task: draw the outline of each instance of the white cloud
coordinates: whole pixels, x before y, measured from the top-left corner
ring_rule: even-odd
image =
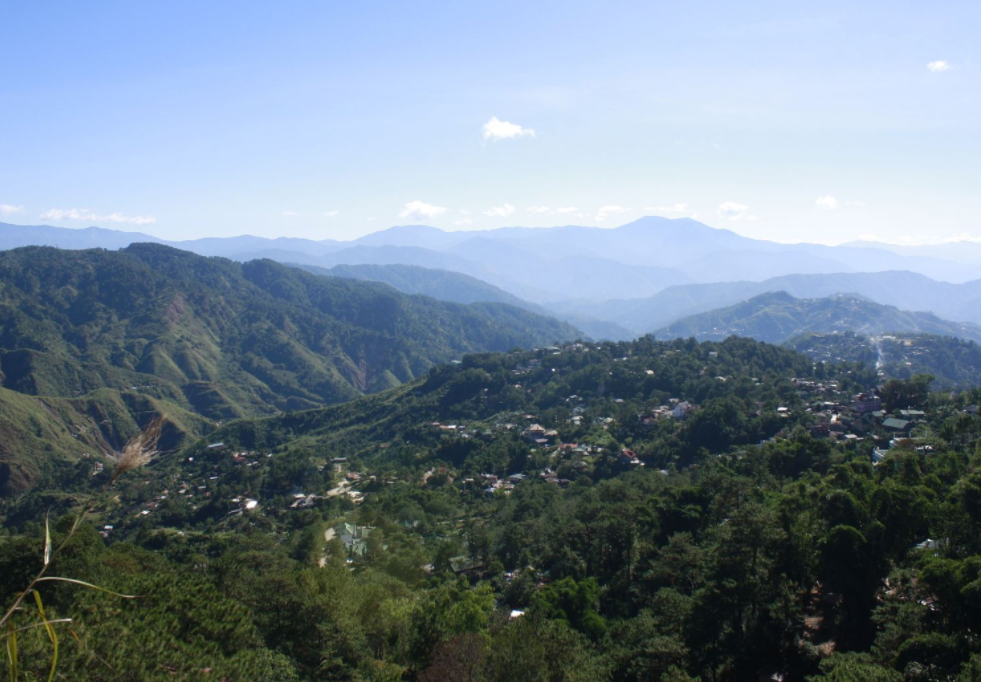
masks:
[[[727,201],[719,205],[718,212],[719,216],[729,220],[736,221],[743,220],[751,222],[757,220],[757,216],[749,214],[749,206],[731,201]]]
[[[579,210],[574,206],[552,208],[548,206],[534,206],[527,208],[527,211],[532,213],[544,215],[579,215]]]
[[[660,214],[684,214],[689,212],[689,208],[687,203],[677,203],[672,205],[649,207],[644,208],[645,212]]]
[[[473,221],[469,218],[464,218],[459,220],[453,221],[453,225],[458,226],[464,226],[471,225]]]
[[[7,204],[0,204],[0,216],[8,216],[24,212],[24,207]]]
[[[605,221],[609,216],[624,213],[630,211],[631,209],[616,205],[607,205],[599,208],[594,219],[599,222]]]
[[[287,209],[282,212],[283,217],[295,217],[299,214],[296,211]]]
[[[88,209],[50,209],[40,215],[41,219],[54,220],[77,220],[97,222],[103,222],[124,223],[138,225],[143,225],[156,223],[156,218],[152,216],[127,216],[117,212],[106,215],[100,215]]]
[[[483,138],[497,140],[506,139],[510,139],[522,136],[526,136],[535,137],[535,131],[507,121],[501,121],[496,117],[492,117],[488,122],[483,125]]]
[[[516,211],[514,206],[507,203],[498,207],[494,207],[484,211],[483,214],[491,217],[507,217]]]
[[[970,242],[981,243],[981,236],[977,235],[974,235],[964,232],[951,235],[946,239],[946,242],[959,242],[963,241]]]
[[[414,221],[419,221],[431,219],[447,211],[446,207],[437,206],[416,200],[405,204],[402,211],[399,215],[400,218],[408,218]]]
[[[573,206],[561,207],[539,206],[533,206],[526,209],[528,212],[540,215],[547,215],[566,216],[576,218],[584,217],[577,207]]]
[[[332,211],[327,211],[322,214],[326,217],[334,217],[338,215],[339,215],[339,211],[335,210],[330,210]]]
[[[937,73],[946,71],[950,69],[951,67],[949,63],[945,61],[941,60],[937,60],[928,63],[926,67],[931,73]]]
[[[882,240],[877,234],[873,233],[863,233],[858,235],[857,239],[860,241],[881,242]]]
[[[815,207],[822,210],[834,210],[840,207],[840,202],[832,195],[819,196],[815,201]]]

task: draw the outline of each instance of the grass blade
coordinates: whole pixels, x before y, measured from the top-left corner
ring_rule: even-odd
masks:
[[[15,630],[12,623],[8,620],[7,625],[8,634],[6,644],[9,663],[10,678],[11,682],[17,682],[19,674],[18,665],[17,639]]]
[[[14,632],[20,632],[37,628],[44,627],[44,623],[35,623],[15,628]],[[72,623],[72,618],[61,618],[59,619],[52,619],[47,622],[52,624],[65,623]],[[6,639],[9,637],[9,633],[5,632],[0,637],[0,639]]]
[[[83,581],[75,579],[51,576],[43,576],[45,577],[38,578],[36,582],[53,581],[60,581],[79,585],[103,592],[125,599],[133,599],[137,598],[136,595],[126,595]]]
[[[52,552],[52,545],[50,532],[49,519],[48,515],[46,515],[45,522],[45,534],[43,562],[46,567],[50,563]]]
[[[47,617],[45,613],[42,600],[39,592],[35,589],[34,596],[38,609],[48,635],[53,647],[52,665],[46,682],[52,682],[57,667],[59,652],[59,647],[58,638],[54,629]]]

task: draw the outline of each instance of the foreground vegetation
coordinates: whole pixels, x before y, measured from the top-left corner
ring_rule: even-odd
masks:
[[[40,587],[49,618],[72,617],[72,633],[62,637],[59,670],[68,679],[119,680],[744,680],[749,679],[974,680],[981,672],[975,599],[981,580],[981,419],[975,414],[981,391],[929,394],[927,376],[895,381],[882,389],[884,409],[923,413],[901,439],[872,430],[864,440],[811,436],[818,409],[847,412],[853,396],[879,380],[868,366],[817,364],[794,352],[742,338],[718,343],[656,342],[648,338],[633,343],[579,344],[523,352],[472,355],[386,393],[327,408],[228,423],[204,442],[160,458],[110,485],[111,471],[87,470],[74,487],[34,491],[0,506],[8,533],[0,553],[0,600],[7,605],[38,570],[45,510],[64,515],[54,526],[54,542],[69,531],[77,505],[100,509],[52,562],[52,570],[138,597],[132,601],[59,583]],[[20,638],[23,676],[46,677],[52,651],[41,632]]]

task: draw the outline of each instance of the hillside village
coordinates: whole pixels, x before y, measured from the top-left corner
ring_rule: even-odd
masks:
[[[428,421],[415,425],[427,435],[429,456],[471,441],[487,448],[497,442],[523,451],[524,466],[474,471],[472,461],[462,468],[443,462],[419,472],[417,486],[447,485],[473,499],[510,495],[517,487],[541,482],[561,489],[588,484],[635,469],[649,469],[664,476],[698,465],[666,466],[640,444],[657,432],[676,433],[702,410],[698,403],[678,397],[644,407],[627,420],[622,412],[598,412],[596,404],[623,407],[625,399],[571,394],[562,397],[561,421],[551,409],[544,414],[501,412],[492,420]],[[330,449],[320,451],[306,475],[310,489],[295,485],[271,495],[254,485],[289,454],[275,447],[265,452],[236,448],[218,440],[204,445],[184,459],[179,471],[166,481],[154,495],[144,489],[121,512],[110,514],[102,532],[105,538],[157,516],[156,525],[216,516],[224,524],[239,516],[255,521],[318,508],[339,520],[331,536],[341,538],[348,559],[356,564],[370,560],[367,539],[373,528],[345,520],[380,491],[405,484],[384,457],[366,458],[353,451]],[[927,455],[931,450],[927,411],[905,407],[884,408],[882,385],[857,393],[846,391],[838,380],[790,377],[787,405],[770,405],[758,400],[746,418],[759,419],[767,410],[785,425],[758,445],[781,442],[802,428],[815,440],[825,440],[865,454],[875,466],[886,460],[892,450],[913,448]],[[540,389],[519,382],[533,372],[561,375],[562,370],[546,362],[565,354],[582,354],[597,350],[592,344],[576,343],[549,347],[522,354],[510,372],[516,382],[508,388],[534,395]],[[700,373],[724,385],[731,377],[712,376],[706,363]],[[705,361],[718,361],[718,350],[705,352]],[[384,441],[373,446],[383,454],[393,443]],[[106,476],[101,464],[96,462],[93,476]],[[655,371],[647,368],[639,373],[649,379]],[[660,355],[667,360],[676,351],[666,350]],[[760,378],[750,377],[750,384],[762,386]],[[978,407],[971,405],[964,412],[975,415]],[[483,400],[492,398],[484,388]],[[628,362],[627,355],[613,362]]]
[[[827,540],[807,541],[808,534],[873,534],[883,517],[892,530],[880,546],[899,561],[938,551],[957,536],[950,528],[902,521],[908,496],[885,506],[900,479],[927,504],[933,493],[917,482],[920,470],[943,473],[963,465],[976,433],[978,392],[931,391],[929,377],[883,380],[871,366],[821,363],[786,349],[745,339],[703,343],[644,339],[628,343],[569,343],[507,353],[468,355],[390,391],[336,406],[253,419],[229,420],[207,438],[176,452],[168,452],[117,481],[92,519],[107,551],[127,551],[136,544],[174,558],[174,566],[209,565],[211,571],[279,571],[269,559],[296,567],[290,587],[264,591],[263,603],[330,580],[369,588],[329,589],[326,608],[336,608],[336,594],[366,600],[380,584],[398,601],[453,589],[459,604],[478,598],[491,630],[561,617],[567,603],[584,605],[567,624],[594,646],[613,646],[634,603],[658,605],[665,588],[687,599],[710,599],[693,581],[729,581],[729,573],[694,575],[690,566],[728,572],[728,553],[747,552],[761,522],[775,542],[764,546],[767,569],[782,586],[788,580],[779,558],[801,550],[813,553],[801,580],[809,589],[788,592],[802,615],[792,627],[815,651],[810,670],[853,635],[840,622],[856,598],[841,599],[855,555],[826,556]],[[880,569],[876,583],[862,587],[876,604],[939,604],[929,587],[896,591],[903,579]],[[855,529],[784,527],[782,511],[808,505],[797,518],[846,517]],[[79,462],[92,489],[104,487],[114,473],[109,463],[90,456]],[[238,559],[211,563],[207,555],[235,545]],[[753,565],[747,554],[732,570],[744,577]],[[277,609],[271,616],[295,613],[295,605]],[[420,613],[431,613],[429,602],[419,602]],[[942,523],[945,514],[920,515]]]

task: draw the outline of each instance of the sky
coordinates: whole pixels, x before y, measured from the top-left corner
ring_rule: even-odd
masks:
[[[200,2],[0,2],[0,222],[135,230],[170,239],[247,234],[347,240],[397,224],[425,223],[447,230],[574,224],[612,228],[645,215],[688,217],[754,238],[831,243],[865,238],[904,244],[981,238],[981,2],[950,2],[527,2]]]

